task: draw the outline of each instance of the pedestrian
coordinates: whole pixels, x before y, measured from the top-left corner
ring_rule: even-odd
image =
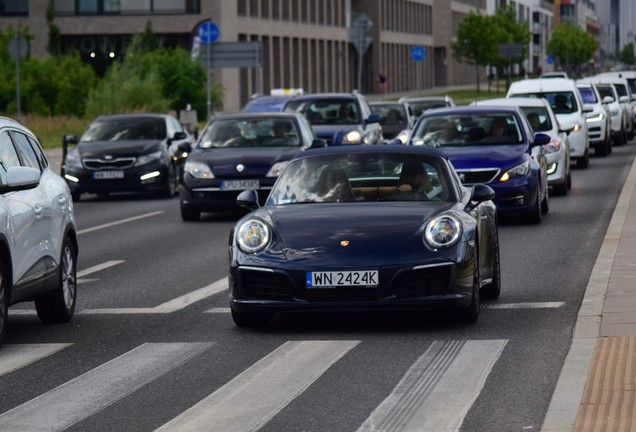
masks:
[[[387,83],[387,79],[385,73],[381,71],[378,76],[378,85],[381,93],[384,94],[386,93]]]

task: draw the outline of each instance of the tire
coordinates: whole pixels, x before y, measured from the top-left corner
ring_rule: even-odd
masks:
[[[8,288],[7,284],[8,284],[7,274],[4,268],[4,263],[0,262],[0,346],[1,346],[5,338],[8,326]]]
[[[66,237],[63,247],[58,268],[58,284],[56,288],[36,298],[35,303],[37,314],[40,320],[45,323],[61,323],[68,322],[73,316],[76,305],[77,286],[76,269],[77,252],[73,243],[69,237]]]
[[[181,217],[183,221],[198,221],[200,217],[200,212],[198,211],[182,207],[180,209]]]
[[[536,202],[532,210],[527,213],[526,215],[528,222],[532,223],[533,224],[540,224],[542,219],[542,208],[541,203],[539,200],[539,194],[537,191],[537,197]]]
[[[71,197],[74,202],[79,202],[81,197],[81,192],[77,191],[72,191],[71,193]]]
[[[608,155],[609,151],[610,145],[608,140],[604,140],[604,141],[595,146],[595,155],[598,156],[603,157]]]
[[[625,144],[624,139],[624,133],[622,132],[614,136],[614,144],[617,146],[621,146]]]
[[[236,326],[241,327],[251,327],[262,326],[266,324],[269,319],[269,316],[265,314],[254,312],[239,312],[231,309],[232,318]]]
[[[549,210],[549,194],[547,189],[546,189],[544,198],[541,202],[541,212],[543,215],[548,214]]]
[[[586,169],[589,165],[589,154],[588,150],[586,150],[584,156],[577,158],[577,168],[582,169]]]
[[[484,298],[491,299],[495,299],[499,297],[501,291],[500,268],[500,255],[498,235],[498,229],[495,233],[494,246],[493,271],[492,282],[482,287],[481,293]]]
[[[458,311],[459,315],[458,316],[459,321],[468,324],[476,323],[478,319],[480,310],[480,290],[479,257],[476,258],[473,273],[473,278],[472,297],[470,305],[468,307],[460,308]],[[474,248],[478,248],[476,244]]]
[[[553,190],[556,195],[563,196],[567,195],[569,190],[568,181],[567,177],[563,183],[559,184],[553,185]]]
[[[178,183],[178,179],[176,174],[176,170],[173,164],[169,164],[168,169],[168,176],[166,184],[163,190],[160,195],[165,198],[171,198],[175,196],[177,192]]]
[[[566,180],[567,185],[567,189],[570,190],[572,185],[571,171],[568,171],[567,178],[567,182]]]

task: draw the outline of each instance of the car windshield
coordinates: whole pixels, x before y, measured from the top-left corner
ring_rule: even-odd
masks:
[[[407,124],[407,116],[406,111],[403,105],[399,104],[371,104],[370,107],[372,113],[381,116],[381,124],[384,125]]]
[[[167,134],[165,121],[161,118],[146,117],[120,118],[103,119],[99,119],[91,123],[81,137],[81,141],[87,142],[96,141],[116,141],[139,140],[161,140],[166,139]]]
[[[262,118],[236,119],[218,119],[212,122],[203,132],[198,143],[198,147],[203,149],[214,148],[275,147],[296,147],[300,146],[301,141],[299,132],[295,121],[290,118],[280,118],[264,117]]]
[[[594,104],[598,103],[598,101],[596,97],[596,93],[594,91],[591,87],[579,87],[579,92],[582,98],[583,103],[590,104]]]
[[[614,92],[613,93],[612,87],[608,85],[609,86],[598,85],[597,88],[601,98],[604,98],[608,96],[615,100],[616,100]]]
[[[446,101],[440,100],[431,100],[427,101],[408,101],[409,106],[411,106],[413,113],[415,117],[419,117],[423,112],[429,109],[442,108],[450,106]]]
[[[326,125],[349,124],[361,124],[361,114],[360,109],[357,103],[354,99],[346,99],[340,98],[328,99],[320,98],[322,99],[298,100],[289,102],[285,107],[285,111],[298,112],[302,113],[307,119],[311,125]]]
[[[356,153],[344,155],[341,153],[334,155],[296,159],[289,163],[277,181],[267,200],[267,205],[285,205],[303,203],[322,203],[326,202],[351,203],[375,201],[450,201],[454,195],[451,192],[451,180],[448,175],[448,169],[443,159],[409,154]]]
[[[552,130],[553,127],[547,108],[543,107],[521,107],[521,108],[533,129],[534,132],[543,132]]]
[[[476,146],[518,144],[523,143],[523,136],[520,124],[516,116],[510,113],[472,113],[452,114],[426,117],[420,121],[411,138],[411,143],[415,145],[424,145],[434,147]]]
[[[626,86],[622,84],[614,84],[614,86],[616,90],[619,97],[626,96],[628,96],[628,92]]]
[[[567,114],[577,112],[579,109],[574,93],[569,91],[560,91],[558,92],[541,92],[517,94],[512,95],[511,97],[518,97],[543,98],[547,100],[551,106],[555,114]]]

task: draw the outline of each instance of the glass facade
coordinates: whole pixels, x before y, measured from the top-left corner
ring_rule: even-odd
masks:
[[[196,14],[200,13],[200,0],[88,0],[53,0],[53,6],[56,15],[129,15],[152,14]],[[28,11],[28,3],[25,1],[16,0],[10,3],[23,4]],[[8,3],[8,0],[4,0],[4,3]]]
[[[5,16],[28,16],[29,6],[29,0],[0,0],[0,15]]]

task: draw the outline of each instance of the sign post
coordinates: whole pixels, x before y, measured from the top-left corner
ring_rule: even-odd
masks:
[[[424,47],[420,46],[414,46],[410,52],[411,57],[416,63],[416,86],[418,91],[422,90],[421,89],[421,64],[426,55],[426,51]]]
[[[372,21],[366,14],[362,13],[353,21],[350,29],[349,30],[349,39],[354,45],[358,53],[358,81],[357,86],[359,91],[362,91],[362,78],[363,56],[366,51],[372,42],[372,37],[366,35],[373,25]]]
[[[207,115],[206,122],[210,119],[211,113],[211,85],[209,61],[210,61],[210,46],[218,39],[220,32],[218,27],[212,21],[208,20],[203,22],[199,27],[198,33],[200,40],[200,42],[206,45],[208,63],[206,68],[207,88]]]
[[[21,121],[20,81],[20,58],[25,57],[27,53],[28,43],[25,39],[19,36],[14,36],[11,40],[8,45],[8,50],[11,56],[14,58],[16,66],[16,86],[17,108],[17,117],[18,121]]]

